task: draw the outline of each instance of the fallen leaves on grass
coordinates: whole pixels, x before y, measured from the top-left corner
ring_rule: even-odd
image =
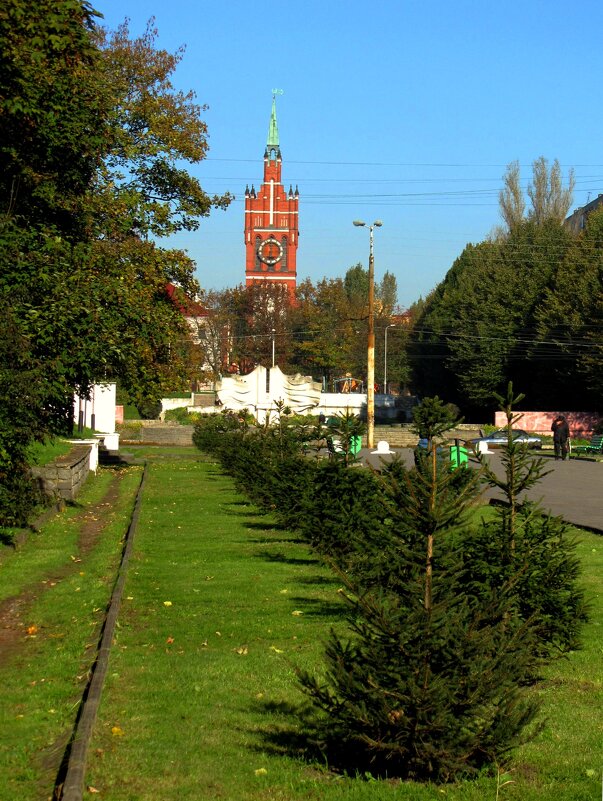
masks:
[[[36,625],[32,625],[27,628],[27,634],[32,637],[36,635],[38,630],[38,628]]]
[[[167,600],[163,602],[164,607],[165,606],[168,607],[172,606],[172,602],[168,600]]]
[[[237,654],[242,655],[247,655],[248,653],[248,646],[244,645],[237,648],[233,649]]]
[[[294,616],[299,616],[303,615],[303,611],[298,610],[294,610],[291,614]]]
[[[113,726],[111,730],[112,735],[118,737],[124,736],[124,731],[118,726]]]
[[[263,768],[259,768],[254,771],[256,776],[260,776],[267,775],[267,769]]]

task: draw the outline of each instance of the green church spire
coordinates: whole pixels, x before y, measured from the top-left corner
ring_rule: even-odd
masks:
[[[279,138],[276,111],[276,94],[283,94],[283,90],[277,89],[272,89],[272,108],[269,129],[267,144],[267,150],[274,148],[279,148]]]

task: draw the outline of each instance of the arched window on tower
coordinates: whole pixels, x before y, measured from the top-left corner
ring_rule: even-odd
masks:
[[[288,272],[288,241],[287,236],[282,236],[281,240],[282,250],[282,256],[280,264],[280,272]]]

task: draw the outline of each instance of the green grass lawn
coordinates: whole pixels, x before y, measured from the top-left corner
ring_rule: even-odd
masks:
[[[216,465],[196,457],[193,450],[168,460],[166,451],[145,451],[151,463],[107,680],[90,750],[86,784],[107,801],[173,801],[238,800],[415,801],[497,801],[589,801],[600,797],[600,777],[603,661],[601,654],[603,539],[588,533],[581,534],[580,554],[593,604],[592,620],[585,630],[585,648],[549,668],[545,680],[533,690],[542,696],[546,727],[536,740],[518,750],[497,796],[497,778],[484,776],[477,781],[440,786],[336,776],[319,760],[305,759],[296,738],[301,726],[297,710],[302,701],[293,666],[321,670],[322,641],[331,626],[344,626],[337,582],[304,545],[248,504]],[[46,799],[51,795],[43,766],[71,723],[87,652],[101,604],[97,596],[116,548],[108,543],[94,551],[98,566],[87,565],[63,583],[60,594],[48,591],[26,618],[44,629],[44,637],[25,637],[25,653],[0,670],[4,698],[0,718],[0,797],[18,801]],[[74,539],[66,520],[63,551],[69,561]]]
[[[0,548],[0,685],[0,799],[14,801],[46,801],[51,798],[57,773],[75,718],[110,595],[142,468],[136,467],[120,471],[100,471],[97,477],[86,484],[77,504],[69,507],[46,524],[39,533],[31,534],[25,544],[17,550]]]
[[[306,762],[290,743],[300,721],[295,710],[303,701],[292,666],[321,669],[322,639],[331,625],[343,625],[336,583],[305,546],[246,503],[215,464],[182,461],[154,465],[149,476],[121,620],[89,763],[88,782],[112,801],[239,799],[304,799],[351,800],[404,799],[409,801],[445,798],[472,801],[497,798],[496,778],[440,787],[334,776],[320,762]],[[537,741],[517,751],[509,783],[500,789],[499,798],[568,801],[597,798],[602,708],[600,647],[602,540],[585,533],[580,547],[594,601],[593,621],[586,630],[585,650],[555,664],[535,692],[542,696],[547,727]]]
[[[74,445],[62,439],[53,439],[43,443],[33,443],[28,450],[29,462],[33,465],[45,465],[53,461],[59,457],[68,454]]]

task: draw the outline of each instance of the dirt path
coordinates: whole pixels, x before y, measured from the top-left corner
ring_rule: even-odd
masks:
[[[81,563],[94,547],[107,523],[107,512],[117,501],[121,479],[120,473],[116,472],[104,497],[95,505],[86,507],[75,519],[81,524],[78,536],[77,554],[62,566],[43,576],[27,587],[18,595],[6,599],[0,603],[0,667],[9,661],[22,646],[27,632],[25,628],[26,612],[40,596],[64,579],[81,570]]]

